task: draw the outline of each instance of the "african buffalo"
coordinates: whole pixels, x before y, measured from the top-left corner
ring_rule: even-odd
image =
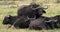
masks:
[[[55,21],[55,26],[56,28],[60,28],[60,15],[57,15],[52,18],[53,19],[57,19],[56,23]],[[59,24],[59,25],[58,26],[58,24]]]
[[[22,16],[24,17],[20,16],[21,17],[17,19],[13,25],[15,26],[13,27],[20,28],[28,28],[31,21],[32,20],[33,20],[37,17],[32,18],[28,18],[28,16],[26,17]]]
[[[5,16],[3,20],[3,24],[7,25],[5,24],[11,24],[11,25],[15,22],[18,17],[16,16],[6,15],[8,16]]]
[[[12,25],[8,27],[11,28],[9,27],[14,26],[16,28],[28,28],[29,26],[30,21],[29,23],[30,19],[29,21],[26,17],[21,16],[21,17],[8,15],[7,17],[6,15],[3,21],[3,24],[7,25],[8,24]]]
[[[45,22],[43,21],[45,21],[42,17],[41,19],[39,18],[40,19],[31,20],[30,25],[29,23],[29,28],[32,29],[40,30],[41,29],[46,29]]]
[[[3,24],[10,24],[10,25],[13,25],[15,28],[27,28],[30,27],[30,25],[33,25],[31,26],[33,28],[32,26],[36,25],[36,24],[39,25],[39,24],[42,24],[45,25],[45,27],[47,27],[46,29],[52,29],[56,27],[56,23],[58,20],[57,20],[58,18],[54,18],[54,17],[45,17],[45,16],[40,16],[39,18],[36,19],[36,17],[33,18],[28,18],[28,17],[20,16],[19,18],[18,16],[11,16],[11,15],[5,16],[5,18],[4,17]],[[40,23],[37,24],[37,22],[39,22],[40,21]],[[44,27],[43,25],[42,27],[39,27],[40,28]],[[38,27],[37,27],[38,30]],[[40,20],[39,19],[40,19]],[[39,21],[38,20],[39,20]],[[42,22],[41,21],[42,21]],[[33,23],[34,22],[34,23]],[[36,23],[35,22],[36,22]],[[43,23],[44,23],[44,24]],[[45,28],[44,29],[45,29]]]
[[[39,18],[41,19],[42,18],[46,20],[44,21],[47,28],[48,29],[53,29],[57,27],[56,23],[57,21],[57,19],[53,17],[52,17],[40,16]]]
[[[60,24],[60,15],[57,15],[53,17],[57,19],[57,23],[58,21]]]
[[[15,26],[13,27],[20,28],[28,28],[30,23],[30,19],[29,21],[28,19],[24,17],[19,17],[21,18],[17,19],[13,25]]]
[[[49,20],[44,22],[47,24],[49,30],[50,29],[55,29],[57,25],[56,26],[57,19],[53,19],[53,17],[49,17]]]
[[[36,18],[38,18],[44,13],[45,13],[47,12],[43,9],[45,8],[39,7],[39,5],[35,4],[31,4],[33,5],[24,5],[19,8],[17,14],[19,16],[27,16],[25,17],[29,16],[27,17],[32,18],[36,16]]]
[[[58,28],[60,28],[59,26],[60,24],[60,15],[55,15],[57,16],[49,17],[48,22],[46,22],[49,26],[51,29]],[[59,24],[59,25],[58,26],[58,24]]]

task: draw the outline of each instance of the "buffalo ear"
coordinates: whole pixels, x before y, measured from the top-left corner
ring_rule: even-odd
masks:
[[[43,13],[46,13],[46,11],[43,11]]]
[[[5,16],[10,19],[12,16],[10,15]]]

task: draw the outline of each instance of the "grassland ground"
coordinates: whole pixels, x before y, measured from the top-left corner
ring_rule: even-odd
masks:
[[[0,32],[41,32],[41,30],[35,30],[23,29],[11,29],[13,28],[7,29],[9,25],[3,25],[2,23],[5,15],[9,14],[13,16],[16,16],[17,15],[17,11],[18,7],[13,6],[16,8],[9,8],[8,5],[0,5]],[[60,4],[51,4],[47,5],[49,6],[47,10],[45,10],[46,12],[47,13],[42,15],[44,16],[51,17],[51,16],[60,15]],[[60,29],[55,29],[57,30],[48,30],[48,32],[60,32]]]

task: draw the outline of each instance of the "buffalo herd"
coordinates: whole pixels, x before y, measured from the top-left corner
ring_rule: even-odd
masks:
[[[41,5],[35,4],[32,4],[28,5],[23,5],[20,7],[19,8],[17,12],[17,16],[6,15],[3,20],[3,23],[1,23],[5,25],[9,24],[12,25],[8,27],[10,28],[11,26],[15,26],[13,27],[20,29],[18,28],[23,28],[36,29],[38,30],[43,29],[51,29],[60,28],[58,24],[60,24],[60,15],[57,15],[53,17],[49,17],[43,16],[41,16],[47,12],[44,10],[46,8],[39,6]]]

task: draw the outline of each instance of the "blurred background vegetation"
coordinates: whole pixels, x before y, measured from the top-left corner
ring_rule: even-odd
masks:
[[[17,11],[20,6],[23,5],[28,5],[33,2],[32,0],[0,0],[0,32],[41,32],[39,31],[32,30],[24,29],[19,29],[21,30],[15,29],[7,29],[8,27],[8,25],[3,25],[2,23],[5,16],[5,15],[9,14],[15,16],[13,15],[17,15]],[[51,17],[51,16],[60,15],[60,0],[34,0],[35,4],[36,3],[44,7],[45,6],[47,5],[48,7],[49,8],[45,10],[46,12],[47,13],[42,15],[44,16]],[[56,29],[58,30],[48,30],[48,32],[60,32],[60,29]]]
[[[35,4],[36,3],[44,7],[45,6],[47,5],[48,7],[47,11],[46,9],[47,13],[44,15],[48,16],[46,15],[50,16],[53,16],[55,14],[60,14],[58,12],[59,12],[60,12],[59,10],[60,6],[60,0],[34,0]],[[19,6],[27,4],[25,5],[27,5],[34,2],[33,1],[33,0],[0,0],[0,3],[1,9],[4,8],[12,8],[10,9],[14,8],[12,9],[17,8],[17,10]],[[11,12],[10,10],[9,14],[13,13]],[[58,11],[57,13],[56,11],[57,11]],[[52,14],[52,12],[53,12],[53,13]]]

